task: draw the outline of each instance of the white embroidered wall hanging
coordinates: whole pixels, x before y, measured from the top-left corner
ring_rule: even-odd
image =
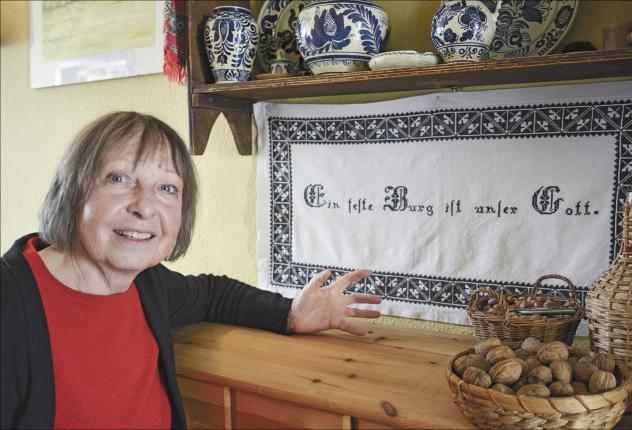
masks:
[[[575,282],[581,297],[618,252],[621,214],[625,192],[632,189],[632,81],[496,91],[433,94],[384,102],[349,105],[300,105],[256,103],[255,116],[259,133],[257,226],[259,287],[292,296],[316,273],[330,267],[336,277],[355,269],[370,268],[374,275],[347,290],[383,296],[382,313],[469,325],[465,309],[471,291],[479,286],[509,291],[523,291],[542,274],[559,273]],[[547,287],[569,292],[552,284]]]

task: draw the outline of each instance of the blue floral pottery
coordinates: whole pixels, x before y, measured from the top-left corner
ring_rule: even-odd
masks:
[[[292,76],[296,74],[296,66],[293,61],[286,58],[284,49],[277,50],[277,55],[276,59],[272,60],[270,64],[270,73],[275,74],[289,75]]]
[[[316,0],[311,2],[300,12],[296,32],[299,50],[313,74],[349,72],[368,69],[368,63],[372,56],[382,51],[389,28],[388,16],[382,8],[372,1],[366,0],[348,0],[338,1]]]
[[[493,12],[488,6],[489,1],[463,0],[443,0],[439,9],[432,20],[431,29],[432,40],[440,55],[446,63],[471,63],[490,59],[489,53],[490,47],[496,31],[496,21],[500,6],[500,0],[496,3],[496,7]],[[493,8],[494,3],[490,4]]]
[[[215,8],[212,15],[207,21],[205,27],[205,44],[208,60],[216,83],[226,83],[244,81],[249,79],[255,58],[258,39],[257,23],[247,8],[232,6],[221,6]]]

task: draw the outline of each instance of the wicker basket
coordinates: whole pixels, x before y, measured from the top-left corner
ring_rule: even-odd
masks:
[[[455,355],[446,371],[446,375],[455,403],[467,419],[479,428],[526,429],[547,429],[566,428],[589,429],[612,429],[621,419],[632,391],[632,371],[618,361],[615,374],[622,383],[615,389],[599,394],[544,398],[507,394],[466,383],[453,371],[455,360],[462,355],[475,352],[473,348]],[[571,352],[581,356],[594,354],[589,351],[569,348]]]
[[[586,298],[586,308],[592,349],[612,354],[632,367],[632,202],[628,202],[624,207],[622,245],[620,253],[607,270],[593,285]]]
[[[559,340],[567,344],[572,345],[577,327],[584,314],[584,310],[577,299],[576,289],[572,282],[564,276],[551,274],[542,276],[532,285],[530,295],[531,297],[535,296],[544,280],[553,278],[563,280],[571,290],[571,300],[577,303],[575,314],[562,316],[550,317],[546,319],[538,320],[510,318],[508,296],[488,288],[479,288],[472,291],[468,305],[468,314],[471,320],[476,336],[481,340],[492,337],[497,337],[513,348],[518,347],[526,337],[534,337],[543,342],[554,340]],[[490,315],[479,310],[476,304],[480,293],[488,295],[497,300],[502,311],[499,315]]]

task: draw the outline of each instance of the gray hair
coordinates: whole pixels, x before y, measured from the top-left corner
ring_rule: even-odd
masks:
[[[191,242],[195,220],[198,191],[197,175],[192,159],[184,142],[174,130],[162,121],[152,116],[135,112],[114,112],[98,118],[87,125],[77,135],[61,160],[39,214],[40,239],[61,251],[69,250],[76,233],[77,216],[83,208],[94,185],[102,162],[106,155],[126,143],[126,139],[139,135],[139,139],[133,139],[133,143],[138,145],[135,163],[149,150],[155,150],[164,145],[169,146],[173,164],[184,185],[182,192],[182,223],[174,246],[166,260],[173,261],[185,254]]]

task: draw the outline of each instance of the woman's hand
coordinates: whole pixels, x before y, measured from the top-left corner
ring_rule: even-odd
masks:
[[[329,286],[321,287],[324,282],[331,276],[331,270],[328,269],[316,275],[299,293],[294,300],[288,317],[290,331],[296,333],[307,333],[330,329],[339,329],[355,335],[365,335],[367,330],[347,322],[344,317],[378,318],[381,314],[376,310],[364,310],[348,307],[351,304],[358,303],[377,304],[381,303],[381,298],[377,296],[364,294],[356,294],[346,295],[342,292],[351,284],[370,276],[372,272],[368,270],[357,270],[344,275]]]

